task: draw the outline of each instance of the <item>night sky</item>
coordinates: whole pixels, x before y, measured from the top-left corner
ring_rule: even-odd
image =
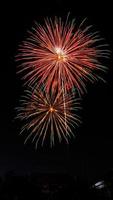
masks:
[[[78,3],[75,1],[70,0],[66,2],[61,0],[51,1],[35,2],[31,1],[31,3],[10,3],[8,6],[4,5],[1,20],[1,28],[3,35],[1,38],[1,42],[3,42],[3,47],[2,52],[3,54],[0,68],[1,72],[1,104],[0,115],[1,119],[0,132],[0,174],[10,170],[13,170],[20,174],[29,172],[30,173],[35,171],[39,173],[64,172],[80,177],[81,180],[91,181],[105,173],[113,167],[113,121],[112,117],[113,109],[113,77],[112,54],[111,52],[110,58],[106,63],[108,67],[108,71],[104,76],[106,83],[99,81],[94,84],[87,84],[87,88],[88,92],[82,98],[82,106],[83,108],[81,112],[82,124],[77,130],[77,136],[75,140],[72,139],[69,145],[62,144],[58,144],[52,149],[48,147],[39,148],[35,150],[34,145],[29,142],[25,145],[23,144],[24,140],[24,136],[19,136],[19,124],[14,120],[15,112],[14,108],[18,105],[18,101],[23,91],[22,82],[16,72],[17,63],[15,61],[15,55],[16,55],[19,43],[26,37],[26,31],[30,29],[35,20],[41,22],[43,17],[56,15],[64,18],[70,11],[72,19],[76,17],[78,25],[87,16],[87,24],[94,24],[94,30],[99,30],[102,37],[104,37],[109,45],[109,48],[112,52],[113,46],[113,38],[112,17],[111,5],[103,2],[99,4],[94,1],[86,4]]]

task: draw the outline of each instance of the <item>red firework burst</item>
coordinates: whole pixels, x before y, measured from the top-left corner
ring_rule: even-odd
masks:
[[[83,23],[77,28],[75,25],[74,20],[71,22],[69,22],[68,17],[65,23],[59,18],[55,18],[54,22],[50,19],[46,19],[44,26],[36,23],[29,35],[29,37],[20,45],[19,52],[17,59],[20,63],[19,62],[19,67],[18,73],[23,72],[23,78],[27,84],[32,85],[33,87],[38,85],[40,87],[43,83],[45,88],[48,93],[52,89],[53,92],[57,88],[59,92],[64,87],[64,94],[75,86],[79,92],[79,93],[83,93],[85,89],[85,82],[88,80],[92,82],[100,77],[96,73],[97,70],[105,71],[106,67],[100,64],[99,59],[101,57],[108,57],[108,51],[102,48],[106,45],[97,44],[101,40],[97,32],[89,33],[90,26],[83,28]]]

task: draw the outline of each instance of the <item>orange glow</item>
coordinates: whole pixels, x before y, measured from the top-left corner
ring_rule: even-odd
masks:
[[[60,61],[65,61],[66,60],[66,56],[64,51],[59,47],[57,47],[55,48],[55,52],[57,55],[57,60]]]
[[[49,111],[51,112],[55,112],[55,109],[52,107],[50,107]]]

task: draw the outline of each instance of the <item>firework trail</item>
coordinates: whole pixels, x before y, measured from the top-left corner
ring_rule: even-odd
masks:
[[[38,142],[41,141],[42,146],[47,136],[51,137],[50,138],[50,145],[53,146],[54,144],[55,137],[57,137],[60,143],[64,137],[64,140],[68,143],[69,138],[74,135],[72,129],[79,125],[80,121],[79,116],[78,118],[77,112],[80,107],[79,103],[79,99],[75,99],[74,96],[65,95],[66,118],[66,125],[65,123],[64,102],[62,92],[54,94],[48,94],[41,91],[37,88],[36,88],[33,93],[30,87],[30,90],[27,90],[21,101],[21,106],[17,108],[17,114],[18,112],[17,118],[21,120],[24,124],[22,128],[21,133],[28,131],[27,132],[27,137],[25,141],[25,144],[29,138],[32,138],[32,141],[35,142],[37,149]]]
[[[28,84],[36,89],[37,85],[40,87],[44,84],[44,89],[48,92],[56,90],[60,91],[64,87],[65,93],[69,93],[70,89],[72,93],[72,91],[75,87],[79,94],[83,94],[86,89],[86,83],[88,80],[92,82],[100,78],[97,72],[99,71],[106,71],[106,67],[100,63],[100,58],[104,57],[108,57],[109,52],[105,48],[106,45],[100,43],[102,39],[98,36],[98,32],[90,33],[91,26],[84,27],[84,22],[82,22],[78,28],[77,28],[73,19],[70,23],[68,18],[65,23],[60,19],[62,18],[57,18],[53,21],[47,18],[44,25],[42,25],[35,23],[35,25],[29,33],[28,38],[20,45],[19,49],[19,53],[16,58],[18,62],[18,73],[22,73],[26,84]]]

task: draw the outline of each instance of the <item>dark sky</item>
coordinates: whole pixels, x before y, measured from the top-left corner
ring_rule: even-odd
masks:
[[[71,141],[70,145],[58,144],[52,149],[46,147],[42,148],[38,148],[35,152],[34,146],[28,143],[25,147],[23,143],[25,137],[19,136],[19,129],[18,125],[14,120],[14,109],[17,105],[18,100],[23,89],[22,87],[22,83],[16,73],[16,65],[14,57],[15,57],[18,45],[25,36],[26,32],[33,24],[34,20],[41,21],[43,17],[56,15],[58,16],[65,17],[70,10],[70,12],[72,17],[76,17],[79,23],[87,16],[87,24],[93,24],[95,29],[100,31],[100,35],[106,39],[106,41],[109,45],[109,48],[112,52],[113,46],[113,39],[112,18],[111,5],[103,2],[102,4],[92,0],[91,3],[79,3],[71,0],[66,2],[58,0],[53,2],[47,1],[37,1],[29,3],[22,3],[18,2],[3,6],[1,21],[1,29],[4,36],[0,38],[3,43],[2,56],[3,61],[1,63],[1,106],[0,115],[1,119],[0,134],[0,174],[8,170],[14,170],[18,173],[38,171],[37,172],[54,172],[66,171],[71,174],[71,173],[78,176],[82,179],[88,180],[92,180],[113,167],[113,125],[112,127],[113,122],[112,118],[113,108],[112,101],[113,103],[113,78],[112,57],[112,53],[110,59],[106,62],[109,69],[107,73],[104,77],[107,83],[105,84],[101,82],[92,85],[88,83],[88,93],[83,96],[82,105],[83,109],[81,114],[83,123],[77,131],[77,138]]]

